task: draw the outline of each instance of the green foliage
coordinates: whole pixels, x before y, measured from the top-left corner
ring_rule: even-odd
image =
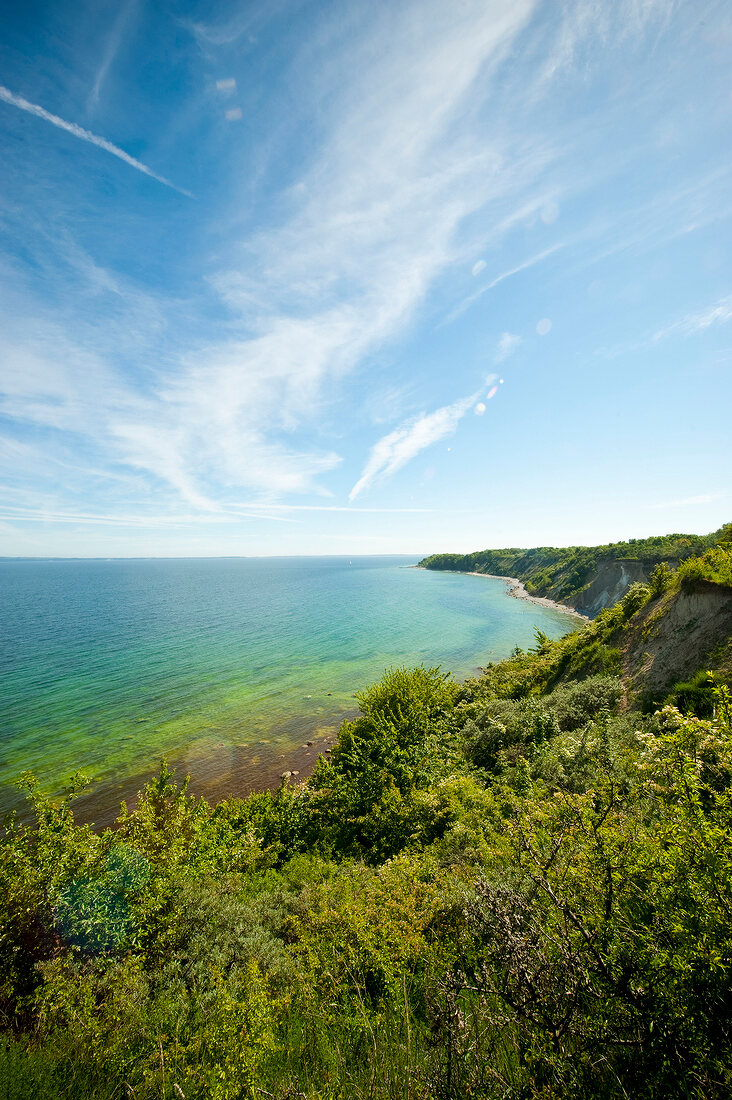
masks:
[[[728,540],[725,544],[709,550],[700,557],[687,560],[680,566],[677,574],[680,581],[685,587],[691,585],[696,581],[706,581],[719,585],[732,588],[732,546]]]
[[[690,714],[702,718],[713,718],[716,699],[717,698],[713,673],[701,670],[690,680],[677,683],[666,698],[665,705],[670,705],[676,707],[684,714]]]
[[[662,595],[671,587],[674,575],[667,562],[664,561],[655,566],[650,574],[649,581],[649,585],[652,598],[657,598]]]
[[[498,764],[500,754],[509,746],[509,735],[505,726],[497,719],[490,715],[485,710],[467,723],[464,729],[465,751],[469,760],[478,767],[490,771],[495,770]]]
[[[538,745],[560,732],[555,716],[535,698],[531,697],[518,701],[495,702],[473,718],[464,729],[467,755],[474,764],[490,772],[496,772],[515,763],[519,756],[526,758],[530,756]]]
[[[713,686],[713,711],[703,718],[669,706],[650,718],[625,710],[621,679],[592,672],[600,649],[609,650],[652,595],[638,590],[579,633],[554,642],[538,634],[534,647],[459,687],[435,669],[393,670],[359,696],[360,716],[344,725],[330,761],[321,761],[312,783],[209,806],[164,766],[114,828],[99,835],[74,822],[70,794],[54,803],[28,782],[32,820],[10,821],[0,846],[0,959],[2,963],[0,1098],[131,1097],[135,1100],[252,1100],[256,1097],[398,1100],[578,1097],[727,1097],[732,1084],[732,701],[725,685]]]
[[[329,762],[322,757],[309,786],[314,794],[308,805],[319,837],[338,851],[380,861],[401,849],[419,828],[420,809],[414,793],[426,786],[441,770],[438,743],[444,739],[457,691],[455,684],[437,669],[421,668],[410,670],[402,668],[387,671],[380,682],[357,695],[362,714],[352,722],[343,723]]]
[[[724,1096],[730,1085],[729,905],[732,900],[729,720],[705,724],[668,710],[661,734],[649,733],[624,786],[598,773],[591,794],[546,795],[537,784],[515,803],[506,834],[510,855],[501,851],[502,868],[479,880],[472,899],[452,919],[454,943],[442,947],[445,969],[437,981],[433,1012],[440,1049],[451,1054],[442,1063],[442,1087],[454,1095],[508,1096]]]
[[[243,980],[232,988],[220,975],[216,975],[212,996],[188,1042],[172,1044],[172,1062],[180,1081],[183,1095],[202,1095],[213,1100],[254,1100],[259,1096],[258,1083],[261,1079],[262,1065],[276,1045],[273,1030],[275,1004],[271,1000],[256,963],[251,961],[247,964]]]
[[[148,861],[133,848],[117,844],[106,855],[95,874],[73,879],[60,891],[55,908],[56,925],[60,936],[66,942],[74,945],[87,954],[94,954],[113,951],[121,946],[131,928],[131,901],[149,881],[150,873]]]
[[[0,1040],[0,1100],[57,1100],[59,1094],[54,1077],[53,1067],[43,1053],[28,1053],[21,1044],[9,1036],[3,1036]]]
[[[629,589],[620,602],[624,618],[627,621],[639,610],[647,603],[651,595],[651,591],[649,586],[639,583],[634,583]]]
[[[7,823],[0,853],[0,1022],[9,1022],[38,983],[37,966],[55,953],[57,944],[56,908],[70,882],[97,866],[107,846],[105,840],[95,835],[89,827],[77,827],[70,806],[74,795],[88,784],[82,776],[75,776],[66,794],[58,803],[44,796],[31,775],[22,781],[30,803],[31,819],[29,824],[21,824],[12,816]]]
[[[560,729],[564,731],[572,731],[580,728],[592,719],[603,713],[616,713],[623,695],[623,687],[622,680],[616,676],[597,675],[580,682],[573,682],[556,688],[545,702],[555,715]]]

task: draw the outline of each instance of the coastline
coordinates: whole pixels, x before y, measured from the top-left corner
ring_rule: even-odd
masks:
[[[575,609],[546,597],[533,596],[527,591],[523,582],[519,579],[476,572],[472,572],[467,575],[486,577],[506,581],[509,594],[515,598],[538,604],[547,608],[560,611],[573,616],[585,622],[590,622],[590,618]]]
[[[526,589],[524,584],[520,579],[474,571],[450,570],[432,570],[436,572],[445,572],[460,575],[467,575],[500,580],[506,583],[508,594],[516,598],[540,605],[549,609],[556,610],[574,617],[586,623],[591,621],[589,617],[571,607],[548,598],[531,595]],[[413,568],[425,568],[424,566],[418,565]]]

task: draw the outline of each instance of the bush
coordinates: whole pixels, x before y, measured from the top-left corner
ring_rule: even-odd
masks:
[[[664,701],[664,705],[671,705],[677,707],[681,713],[688,715],[694,715],[700,718],[710,718],[714,715],[715,695],[715,685],[713,675],[701,669],[690,681],[676,683]]]
[[[655,566],[650,575],[649,581],[649,585],[652,598],[657,598],[666,592],[670,587],[673,582],[674,574],[667,562],[662,562]]]
[[[552,710],[562,731],[569,731],[577,729],[602,712],[616,713],[623,693],[622,680],[616,676],[595,675],[586,680],[559,687],[544,699],[544,704]]]
[[[627,622],[641,607],[647,603],[651,595],[651,588],[637,581],[630,587],[628,591],[620,602],[623,614]]]
[[[466,725],[464,732],[466,754],[472,763],[489,772],[498,772],[505,766],[530,757],[537,746],[557,735],[560,731],[555,716],[535,696],[520,700],[498,701],[491,704]]]
[[[467,724],[464,731],[466,757],[476,766],[486,770],[491,771],[495,769],[499,752],[506,748],[509,742],[509,737],[505,725],[485,712]]]
[[[681,564],[677,572],[682,584],[688,585],[696,580],[706,580],[721,585],[732,587],[732,548],[726,543],[718,547],[712,549],[699,558],[691,558]]]

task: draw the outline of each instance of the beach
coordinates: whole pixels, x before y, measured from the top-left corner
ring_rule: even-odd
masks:
[[[546,608],[556,610],[573,616],[585,622],[591,621],[588,617],[568,606],[548,598],[531,595],[526,589],[524,583],[519,579],[473,571],[467,575],[483,577],[505,581],[507,585],[508,594],[516,598],[537,604]]]

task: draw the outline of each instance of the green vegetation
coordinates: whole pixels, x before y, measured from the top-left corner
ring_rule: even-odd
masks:
[[[688,585],[696,580],[705,580],[711,583],[723,586],[732,587],[732,540],[729,536],[732,531],[732,525],[727,528],[728,536],[724,543],[709,550],[701,556],[689,559],[683,562],[678,571],[679,579]]]
[[[601,566],[616,562],[637,563],[646,580],[656,566],[666,563],[689,565],[689,559],[697,559],[716,546],[728,546],[732,537],[732,524],[727,524],[718,531],[706,536],[673,534],[591,547],[585,547],[484,550],[465,555],[451,554],[436,554],[421,560],[420,565],[428,569],[483,573],[521,579],[531,594],[563,601],[572,604],[597,575]],[[721,575],[728,578],[718,583],[730,584],[729,573],[723,571]]]
[[[728,538],[673,570],[662,565],[587,626],[554,642],[537,630],[535,645],[460,685],[436,669],[394,669],[358,696],[360,715],[343,725],[329,761],[322,757],[310,782],[211,806],[164,767],[112,829],[100,834],[74,820],[71,803],[85,782],[76,776],[61,803],[52,802],[28,777],[29,820],[9,819],[0,846],[0,1100],[83,1098],[278,1100],[456,1100],[504,1098],[727,1097],[732,1087],[732,717],[729,630],[711,663],[667,685],[658,710],[631,662],[640,645],[642,670],[663,632],[706,589],[724,613],[732,549]]]

